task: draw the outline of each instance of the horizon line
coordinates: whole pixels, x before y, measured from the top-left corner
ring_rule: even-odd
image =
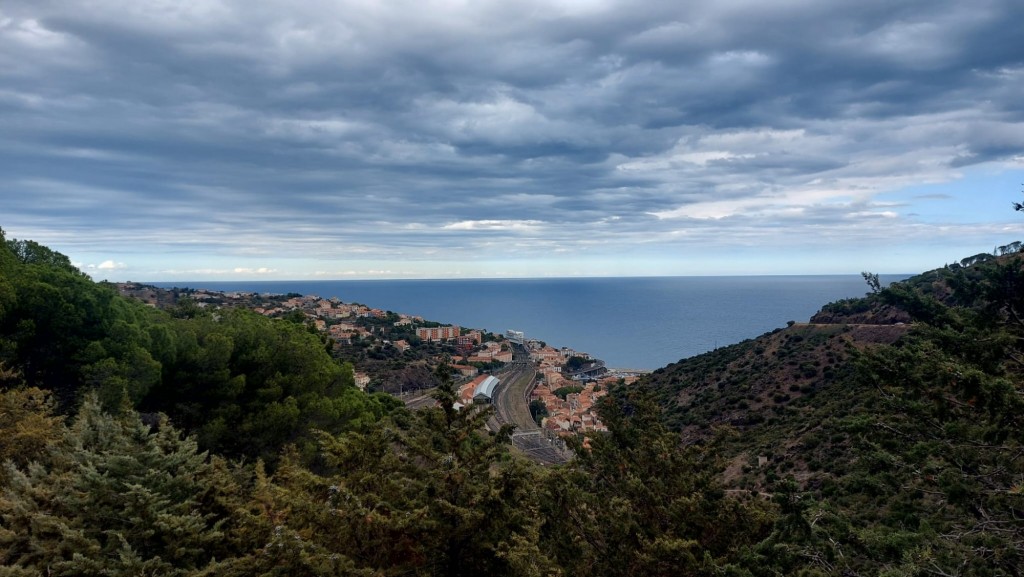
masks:
[[[859,276],[862,272],[848,273],[766,273],[732,274],[668,275],[614,275],[509,277],[385,277],[333,278],[263,278],[217,279],[163,280],[126,280],[120,281],[98,280],[94,282],[126,283],[164,285],[182,282],[187,283],[207,282],[212,283],[276,283],[331,282],[382,282],[427,281],[445,282],[450,281],[516,281],[539,280],[593,280],[616,279],[658,279],[681,278],[731,278],[776,277]],[[878,272],[879,276],[911,276],[922,273],[902,273]]]

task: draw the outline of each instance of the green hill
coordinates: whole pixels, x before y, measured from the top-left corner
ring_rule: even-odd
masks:
[[[95,283],[73,266],[67,257],[31,241],[6,239],[0,229],[0,378],[52,392],[62,412],[72,412],[87,391],[95,392],[107,411],[117,411],[122,405],[148,413],[162,412],[199,437],[201,447],[235,457],[262,458],[272,463],[287,443],[298,446],[313,459],[312,429],[335,432],[357,428],[376,420],[398,404],[389,395],[367,396],[355,389],[351,367],[336,362],[325,349],[325,343],[303,325],[269,319],[245,310],[205,311],[193,306],[181,306],[168,313],[119,296],[111,285]]]
[[[785,497],[799,531],[776,551],[777,559],[789,558],[788,571],[813,568],[827,574],[1019,574],[1024,559],[1024,410],[1021,380],[1024,358],[1024,260],[1016,254],[928,272],[862,298],[828,304],[807,323],[802,323],[665,367],[652,374],[646,383],[665,408],[666,425],[680,432],[685,443],[703,443],[727,463],[720,476],[729,489]]]

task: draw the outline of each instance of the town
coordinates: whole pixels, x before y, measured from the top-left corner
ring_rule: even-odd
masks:
[[[356,387],[371,392],[385,392],[401,398],[410,406],[433,402],[428,393],[437,382],[435,374],[439,366],[447,363],[459,394],[459,408],[478,403],[497,405],[493,425],[516,424],[519,440],[535,434],[550,444],[565,437],[587,432],[607,430],[594,410],[596,401],[615,383],[632,384],[644,371],[608,369],[601,360],[569,347],[557,348],[514,329],[497,334],[484,329],[446,325],[409,314],[392,312],[357,303],[346,303],[336,297],[324,298],[315,295],[226,292],[202,289],[167,289],[131,282],[115,285],[122,295],[137,298],[154,307],[246,308],[262,315],[302,323],[320,335],[338,360],[353,364]],[[501,394],[503,382],[510,389],[516,388],[515,394]],[[532,444],[522,442],[528,453]]]

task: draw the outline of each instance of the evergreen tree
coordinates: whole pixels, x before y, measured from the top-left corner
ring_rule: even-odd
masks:
[[[9,461],[20,468],[43,457],[48,447],[58,442],[62,435],[62,427],[63,417],[55,414],[55,404],[51,395],[37,388],[17,388],[6,391],[0,390],[0,463]],[[0,373],[3,373],[3,367],[0,363]]]
[[[199,502],[211,488],[207,455],[198,452],[194,439],[184,438],[164,419],[158,421],[155,432],[127,407],[118,417],[103,412],[95,395],[88,396],[61,443],[54,446],[44,460],[21,468],[9,462],[5,467],[9,481],[0,500],[0,565],[55,575],[184,575],[211,562],[210,551],[223,535],[209,513],[203,513]]]
[[[600,401],[599,413],[610,432],[589,437],[586,446],[576,441],[577,459],[566,470],[552,475],[547,489],[544,513],[548,520],[542,535],[557,561],[571,575],[718,575],[727,570],[738,571],[741,551],[760,542],[769,533],[775,514],[763,503],[726,495],[716,479],[717,463],[698,446],[680,447],[678,439],[663,426],[660,411],[643,385],[628,388],[618,387]]]
[[[307,463],[315,459],[314,429],[337,433],[367,426],[401,403],[387,395],[367,395],[355,388],[352,365],[341,365],[326,352],[318,338],[301,326],[242,310],[222,311],[216,319],[208,314],[186,319],[173,319],[157,324],[149,331],[162,371],[162,382],[151,388],[140,405],[144,410],[165,411],[184,428],[195,431],[201,446],[225,455],[260,458],[273,469],[284,446],[294,445]]]
[[[451,380],[444,379],[436,395],[439,406],[408,414],[400,412],[363,431],[320,436],[325,472],[317,475],[301,465],[295,452],[286,455],[272,478],[259,472],[250,503],[244,507],[242,530],[257,544],[251,553],[219,564],[215,575],[538,575],[553,574],[553,567],[537,545],[539,522],[533,466],[508,456],[508,430],[493,436],[482,428],[492,411],[488,408],[455,410]]]

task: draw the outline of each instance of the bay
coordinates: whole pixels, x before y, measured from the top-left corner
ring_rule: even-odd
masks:
[[[423,317],[428,320],[503,333],[512,328],[556,347],[568,347],[603,359],[609,367],[652,369],[785,326],[789,320],[805,322],[827,302],[864,295],[868,289],[860,275],[799,275],[789,276],[559,278],[531,279],[384,280],[254,281],[207,281],[191,283],[151,283],[157,286],[266,293],[295,293],[325,297]],[[882,281],[891,282],[910,275],[885,275]]]

